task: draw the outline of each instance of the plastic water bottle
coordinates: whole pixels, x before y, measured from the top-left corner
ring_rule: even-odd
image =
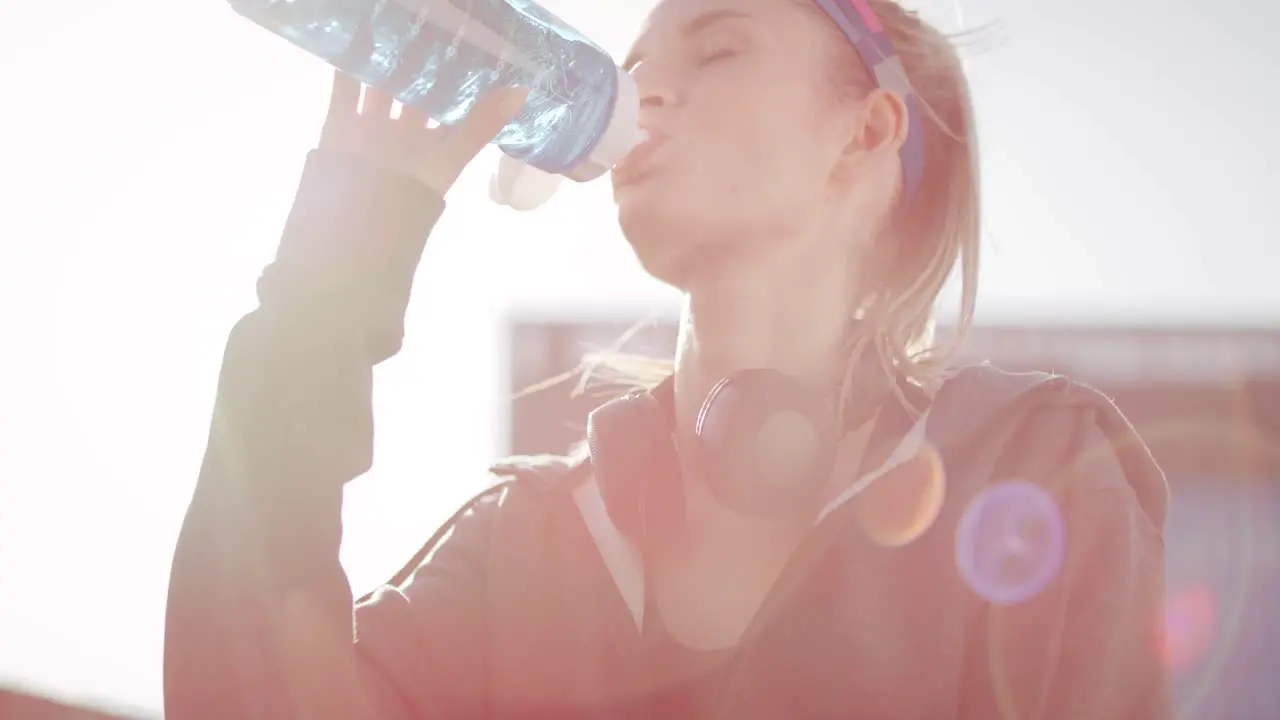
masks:
[[[638,128],[639,96],[632,76],[618,68],[607,53],[564,22],[528,0],[228,0],[236,12],[372,87],[388,92],[404,105],[418,107],[433,120],[449,126],[462,120],[483,93],[491,88],[521,86],[529,88],[529,98],[521,114],[497,135],[494,142],[505,152],[489,189],[495,200],[520,209],[532,209],[549,199],[562,175],[581,182],[598,178],[618,163],[644,136]]]

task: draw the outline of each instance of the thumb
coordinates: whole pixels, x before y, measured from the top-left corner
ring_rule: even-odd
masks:
[[[476,155],[488,145],[524,108],[529,92],[528,88],[518,87],[494,88],[483,94],[458,128],[453,140],[458,146],[459,151],[466,153],[468,157]]]

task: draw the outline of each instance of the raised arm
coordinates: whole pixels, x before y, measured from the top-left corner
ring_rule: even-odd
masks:
[[[175,553],[170,582],[165,638],[165,710],[168,718],[417,717],[438,714],[458,718],[468,651],[468,588],[479,581],[480,566],[468,554],[487,532],[484,512],[468,513],[433,567],[421,571],[414,596],[433,612],[416,612],[398,647],[382,649],[430,670],[420,687],[440,686],[440,707],[431,707],[431,693],[404,695],[389,672],[353,648],[353,594],[339,561],[343,485],[369,470],[373,449],[372,368],[399,350],[412,279],[429,233],[444,208],[443,195],[465,165],[518,108],[519,95],[486,98],[463,126],[431,131],[412,111],[392,120],[390,98],[367,91],[359,112],[360,85],[338,75],[320,148],[310,154],[277,256],[258,282],[259,306],[236,324],[227,342],[205,458]],[[410,623],[403,603],[383,602],[366,613],[383,623]]]

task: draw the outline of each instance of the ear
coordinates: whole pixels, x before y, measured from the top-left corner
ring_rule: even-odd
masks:
[[[846,110],[846,120],[840,130],[839,142],[842,142],[831,178],[837,187],[846,188],[867,172],[868,164],[898,163],[898,152],[905,142],[909,127],[909,114],[903,98],[894,92],[882,89],[874,89],[854,107]]]
[[[897,93],[880,88],[871,91],[861,103],[846,149],[846,154],[853,155],[867,154],[896,156],[907,138],[909,127],[909,114],[905,102]]]

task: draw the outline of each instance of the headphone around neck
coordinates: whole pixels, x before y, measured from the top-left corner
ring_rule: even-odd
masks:
[[[759,517],[783,515],[816,504],[834,471],[842,438],[881,412],[891,417],[906,414],[889,412],[894,405],[893,381],[862,383],[846,406],[842,423],[838,394],[820,392],[796,379],[773,369],[748,369],[726,377],[715,385],[698,411],[689,457],[681,458],[675,441],[674,380],[671,376],[652,390],[630,394],[601,405],[587,417],[587,438],[591,465],[611,522],[625,535],[637,537],[647,532],[677,527],[685,521],[685,502],[682,467],[689,467],[722,505],[742,514]],[[923,395],[914,386],[898,381],[914,406]],[[872,436],[905,423],[885,423],[882,414]],[[858,377],[880,376],[878,368],[861,368]]]

